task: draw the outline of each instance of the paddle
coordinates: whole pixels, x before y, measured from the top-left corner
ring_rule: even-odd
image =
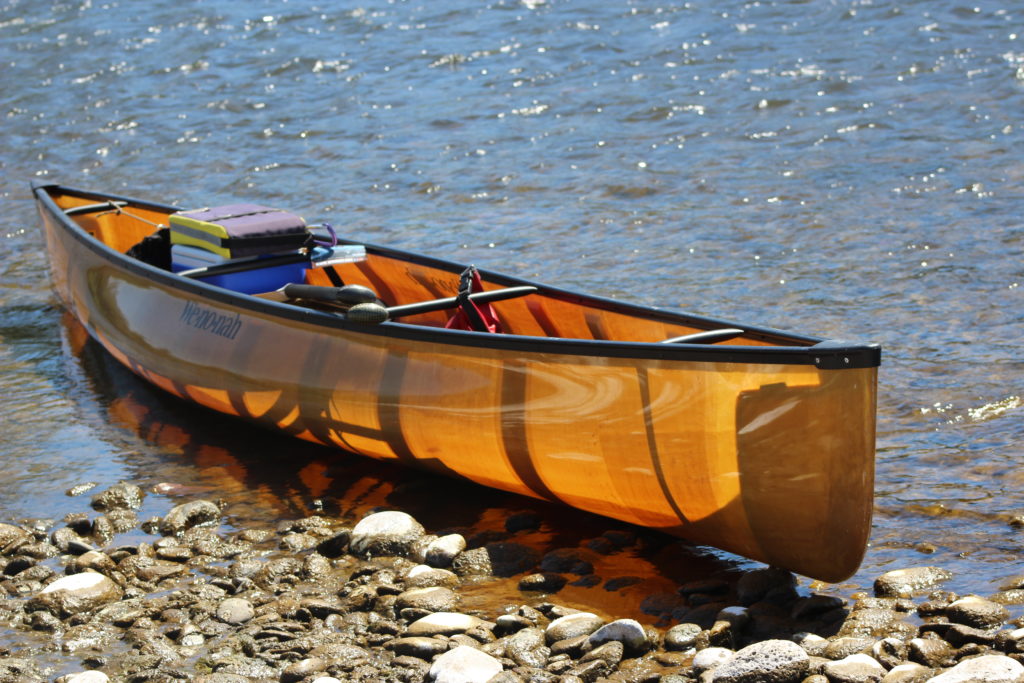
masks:
[[[329,287],[312,285],[288,284],[279,291],[286,297],[350,306],[346,313],[346,319],[358,322],[377,323],[402,317],[450,309],[459,305],[458,297],[450,297],[427,301],[389,307],[381,306],[372,290],[358,285],[346,285],[342,287]],[[485,303],[499,301],[527,295],[538,291],[536,286],[520,286],[469,294],[471,300],[478,303]]]

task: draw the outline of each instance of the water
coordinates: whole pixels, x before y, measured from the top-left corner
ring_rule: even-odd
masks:
[[[830,337],[877,341],[885,347],[880,380],[876,517],[871,544],[861,571],[837,592],[866,586],[886,569],[932,563],[955,571],[953,590],[986,594],[1020,571],[1024,534],[1008,523],[1024,510],[1024,362],[1017,343],[1024,337],[1024,196],[1024,11],[990,2],[948,0],[653,3],[565,0],[331,3],[222,1],[213,3],[39,2],[0,0],[0,191],[6,211],[0,227],[0,420],[0,519],[58,518],[87,504],[62,492],[81,481],[175,483],[174,493],[147,498],[147,511],[157,514],[179,496],[221,496],[237,518],[265,524],[319,510],[354,515],[380,504],[402,504],[433,527],[499,528],[503,513],[532,503],[457,483],[450,490],[459,503],[436,506],[436,480],[355,459],[337,460],[311,446],[259,434],[166,397],[120,369],[66,321],[51,295],[28,181],[37,178],[194,206],[248,200],[290,207],[311,221],[328,220],[348,236],[465,261],[573,289]],[[735,557],[653,542],[636,569],[672,582],[745,565]],[[589,516],[547,512],[555,521],[537,542],[587,537],[608,525]],[[599,606],[611,598],[595,588],[565,598]]]

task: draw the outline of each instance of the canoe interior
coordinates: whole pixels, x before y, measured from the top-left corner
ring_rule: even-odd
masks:
[[[554,291],[540,291],[534,295],[493,303],[505,334],[587,340],[610,340],[628,342],[659,342],[716,328],[703,319],[686,320],[679,315],[659,314],[647,309],[634,309],[623,306],[614,311],[607,303]],[[431,264],[429,260],[410,260],[405,256],[369,249],[365,260],[306,270],[304,284],[332,286],[339,282],[366,286],[374,290],[386,305],[395,306],[454,296],[457,292],[459,271]],[[75,215],[74,219],[81,228],[107,246],[123,254],[160,226],[167,226],[170,209],[143,205],[131,205]],[[750,329],[746,334],[727,340],[729,346],[812,346],[816,340]],[[442,328],[453,312],[449,310],[404,317],[402,323]],[[96,205],[96,199],[73,194],[54,193],[50,195],[61,209]],[[484,290],[494,290],[508,285],[489,280],[485,276]],[[293,305],[308,305],[299,300]]]
[[[452,333],[441,329],[452,312],[440,311],[373,326],[350,323],[318,306],[312,311],[274,291],[245,296],[193,284],[96,247],[83,231],[121,255],[167,222],[173,207],[138,202],[65,213],[111,199],[103,195],[50,186],[37,190],[56,291],[75,315],[113,356],[146,380],[184,399],[311,441],[378,459],[404,463],[656,529],[827,581],[845,580],[859,567],[871,528],[878,349],[867,344],[839,354],[836,366],[817,364],[823,340],[640,307],[540,286],[535,293],[493,304],[506,334]],[[368,245],[365,259],[304,271],[305,285],[360,284],[372,288],[390,307],[454,296],[462,266]],[[743,327],[743,335],[716,345],[660,344],[661,340],[728,326]],[[533,284],[494,273],[483,273],[485,290]],[[206,319],[224,320],[224,327],[210,328]]]

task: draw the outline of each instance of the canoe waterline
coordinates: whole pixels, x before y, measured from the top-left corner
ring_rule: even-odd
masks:
[[[494,304],[508,335],[443,330],[444,312],[370,326],[343,320],[340,316],[210,286],[141,263],[123,253],[176,209],[166,205],[42,184],[33,189],[44,225],[55,291],[68,308],[114,357],[144,379],[184,399],[312,441],[383,460],[397,461],[656,529],[825,581],[841,581],[856,571],[867,545],[873,505],[876,382],[880,351],[874,344],[845,344],[633,306],[538,285],[537,294]],[[462,265],[367,245],[367,261],[335,267],[344,282],[370,285],[391,305],[454,295]],[[748,330],[744,337],[716,346],[658,344],[660,340],[700,330],[732,326]],[[126,202],[125,212],[110,210],[67,216],[64,209],[110,200]],[[486,289],[534,283],[483,271]],[[310,270],[310,283],[330,284],[323,269]]]

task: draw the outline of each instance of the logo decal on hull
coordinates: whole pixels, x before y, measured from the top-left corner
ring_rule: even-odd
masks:
[[[236,313],[234,316],[222,314],[189,301],[187,301],[180,317],[181,321],[190,326],[229,339],[234,339],[242,325],[240,314]]]

